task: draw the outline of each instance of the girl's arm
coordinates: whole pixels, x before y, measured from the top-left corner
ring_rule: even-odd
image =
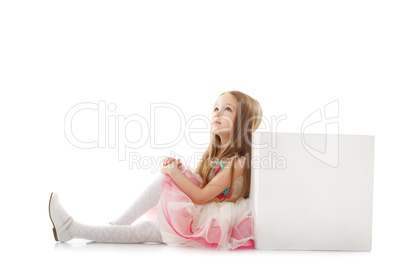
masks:
[[[200,197],[202,194],[202,189],[200,188],[188,179],[178,168],[173,168],[168,174],[175,182],[180,189],[196,204],[200,204]]]
[[[197,186],[193,183],[184,175],[181,172],[178,168],[174,168],[170,170],[169,174],[181,190],[196,204],[202,205],[212,200],[223,191],[230,186],[230,181],[231,177],[230,170],[232,164],[235,163],[234,171],[234,180],[244,174],[245,168],[245,158],[238,158],[233,160],[228,161],[223,169],[202,189]]]

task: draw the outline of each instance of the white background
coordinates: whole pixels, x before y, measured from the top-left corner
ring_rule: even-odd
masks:
[[[401,171],[400,167],[401,133],[400,119],[401,107],[396,91],[401,90],[402,30],[401,4],[397,1],[216,1],[2,1],[0,5],[0,84],[1,148],[0,185],[2,265],[15,266],[37,264],[46,267],[56,265],[63,267],[90,265],[97,267],[139,266],[139,260],[160,265],[173,264],[202,267],[209,266],[255,266],[262,261],[272,267],[294,267],[299,265],[335,267],[377,267],[382,264],[400,263],[401,239]],[[375,157],[372,252],[264,251],[215,252],[157,245],[121,245],[87,244],[85,240],[75,240],[67,244],[59,244],[54,241],[47,209],[50,192],[57,192],[63,205],[73,218],[88,224],[105,224],[124,211],[158,171],[158,166],[130,168],[129,161],[118,159],[118,149],[106,144],[105,148],[82,149],[72,145],[65,136],[64,119],[70,108],[81,103],[113,103],[117,110],[106,113],[113,118],[140,115],[149,125],[154,121],[156,142],[163,143],[172,142],[181,130],[190,128],[185,124],[193,115],[209,118],[212,106],[219,94],[227,90],[240,90],[261,102],[265,117],[286,115],[276,128],[280,132],[300,132],[303,121],[313,112],[334,101],[339,100],[339,134],[375,135]],[[156,161],[172,153],[182,158],[190,166],[195,167],[194,155],[205,151],[206,145],[195,148],[181,135],[177,144],[164,148],[154,148],[150,142],[151,134],[134,122],[120,132],[134,142],[142,138],[150,138],[139,148],[126,150]],[[98,131],[97,111],[87,110],[76,114],[72,128],[77,138],[83,141],[97,140]],[[172,110],[161,111],[151,120],[151,104],[164,102],[176,106],[186,117],[183,123]],[[208,134],[195,134],[192,138],[202,144],[208,143]],[[325,124],[318,124],[308,132],[325,134]],[[198,121],[197,126],[209,129],[209,125]]]

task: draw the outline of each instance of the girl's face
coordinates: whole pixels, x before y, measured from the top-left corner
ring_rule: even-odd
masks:
[[[236,118],[238,102],[230,93],[225,93],[218,98],[214,106],[212,116],[212,132],[220,136],[227,136],[233,129],[234,123]]]

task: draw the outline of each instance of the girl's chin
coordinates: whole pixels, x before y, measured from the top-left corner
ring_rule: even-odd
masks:
[[[229,132],[225,131],[216,130],[212,130],[213,133],[220,136],[223,135],[229,135]]]

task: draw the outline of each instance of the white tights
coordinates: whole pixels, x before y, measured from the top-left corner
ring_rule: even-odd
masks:
[[[128,225],[132,224],[135,220],[151,209],[158,204],[160,197],[161,193],[162,181],[165,175],[165,174],[161,173],[156,176],[155,180],[150,183],[150,184],[141,194],[135,201],[126,211],[123,215],[122,215],[116,220],[111,222],[112,224],[123,225]]]
[[[155,221],[140,221],[131,225],[135,220],[158,204],[161,192],[162,180],[165,175],[161,173],[156,176],[156,178],[135,201],[117,220],[110,222],[114,225],[94,226],[83,224],[74,220],[67,229],[72,238],[79,238],[86,239],[98,242],[117,243],[135,243],[152,242],[163,243],[160,229],[159,222]],[[58,211],[64,222],[70,217],[60,204]]]
[[[80,223],[76,221],[74,221],[67,229],[72,238],[79,238],[91,240],[96,242],[115,243],[135,243],[152,242],[163,243],[161,235],[159,223],[156,221],[139,221],[132,225],[115,225],[93,226]]]

